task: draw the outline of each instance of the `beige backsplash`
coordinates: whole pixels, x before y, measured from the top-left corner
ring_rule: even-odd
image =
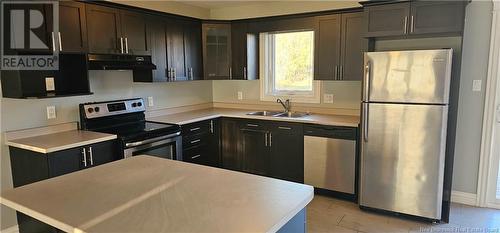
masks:
[[[215,107],[252,109],[273,110],[280,110],[282,106],[274,102],[264,101],[260,101],[260,85],[259,80],[251,81],[221,80],[213,81],[213,101]],[[326,114],[353,115],[359,115],[361,92],[361,82],[357,81],[321,81],[321,97],[324,94],[334,94],[334,104],[323,103],[323,97],[321,103],[316,104],[292,102],[292,110]],[[243,100],[238,100],[238,91],[243,92]]]

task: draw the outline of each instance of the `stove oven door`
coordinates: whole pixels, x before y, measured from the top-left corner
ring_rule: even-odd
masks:
[[[141,141],[133,142],[129,142],[125,143],[124,158],[127,158],[138,155],[147,155],[169,159],[178,160],[182,160],[182,139],[180,132],[172,135],[167,135],[155,138],[148,139]]]

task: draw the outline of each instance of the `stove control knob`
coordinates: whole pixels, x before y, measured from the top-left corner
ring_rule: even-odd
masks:
[[[94,109],[93,108],[89,108],[87,109],[88,113],[93,113]]]
[[[137,102],[137,106],[140,107],[142,106],[142,103],[141,102]]]
[[[95,107],[94,110],[96,113],[100,111],[100,108],[99,107]]]
[[[137,103],[133,103],[130,105],[134,108],[137,107]]]

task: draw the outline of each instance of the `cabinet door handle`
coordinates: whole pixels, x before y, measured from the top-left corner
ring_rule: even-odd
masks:
[[[232,80],[232,69],[233,68],[229,67],[229,79]]]
[[[125,48],[127,55],[129,53],[128,42],[128,38],[126,37],[124,38],[125,42]]]
[[[123,38],[123,37],[120,37],[120,51],[123,55],[124,51]]]
[[[407,26],[408,22],[408,16],[405,16],[404,21],[404,34],[408,34]]]
[[[413,33],[414,29],[414,17],[415,16],[411,15],[410,22],[410,32]]]
[[[53,47],[52,49],[55,53],[56,49],[55,34],[53,31],[51,35],[52,37],[52,45]]]
[[[196,128],[191,128],[190,130],[191,132],[195,131],[200,130],[200,127],[194,127]]]
[[[337,80],[338,78],[338,67],[336,64],[334,67],[334,80]]]
[[[198,140],[193,140],[189,142],[192,144],[197,143],[202,141],[200,140],[202,139],[196,139]]]
[[[87,167],[87,163],[86,152],[86,148],[82,148],[82,151],[83,161],[82,161],[84,165],[84,167]]]
[[[243,76],[246,81],[247,78],[247,68],[245,67],[243,67]]]
[[[269,132],[269,147],[272,147],[272,132]]]
[[[246,124],[247,126],[252,127],[259,127],[259,125],[255,124]]]
[[[62,51],[63,50],[62,43],[62,37],[60,32],[58,32],[58,36],[59,46],[59,51]]]
[[[339,74],[339,80],[343,80],[343,76],[344,72],[343,65],[340,65],[339,68],[340,69]]]
[[[268,132],[266,132],[265,135],[265,146],[268,147]]]
[[[277,128],[281,129],[286,130],[290,130],[293,128],[280,126]]]
[[[201,156],[201,154],[197,154],[199,155],[192,156],[191,159],[195,159]]]
[[[213,135],[214,131],[214,129],[213,124],[214,126],[213,121],[212,119],[210,122],[210,131]]]
[[[93,154],[92,147],[89,147],[90,162],[91,165],[93,166],[94,165],[93,160]]]

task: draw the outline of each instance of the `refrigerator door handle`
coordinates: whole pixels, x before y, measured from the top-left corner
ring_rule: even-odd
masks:
[[[364,101],[368,101],[369,97],[370,79],[370,62],[368,61],[366,61],[365,66],[365,77],[363,89],[363,99]],[[366,60],[366,57],[365,58]]]
[[[362,120],[363,140],[366,142],[368,142],[368,129],[369,111],[369,104],[367,103],[363,103],[363,111]]]

